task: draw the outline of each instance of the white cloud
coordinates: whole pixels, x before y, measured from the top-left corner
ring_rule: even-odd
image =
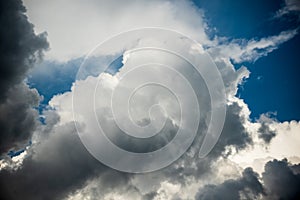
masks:
[[[75,57],[81,56],[87,53],[99,43],[112,36],[121,32],[143,27],[159,27],[173,29],[188,35],[200,42],[206,44],[210,42],[205,32],[206,26],[203,20],[203,12],[195,7],[188,1],[162,1],[158,0],[152,1],[130,1],[126,0],[122,1],[105,1],[90,0],[88,3],[83,0],[46,1],[32,0],[25,0],[24,3],[28,10],[27,13],[29,19],[35,26],[36,32],[47,31],[51,50],[47,53],[47,58],[61,60],[68,60]]]
[[[276,12],[275,18],[278,18],[290,13],[291,12],[299,12],[300,10],[300,1],[298,0],[285,0],[285,5],[281,9]]]
[[[266,162],[275,159],[282,159],[287,158],[291,163],[296,164],[300,162],[300,151],[299,147],[300,141],[300,122],[294,121],[286,122],[282,122],[274,121],[274,119],[270,119],[268,126],[276,133],[275,137],[271,139],[270,144],[266,145],[259,137],[259,133],[258,131],[261,126],[261,122],[251,123],[247,125],[249,132],[252,132],[252,135],[254,142],[253,146],[250,146],[243,150],[238,152],[230,157],[231,160],[235,162],[243,168],[247,167],[251,167],[258,172],[262,172]]]
[[[246,61],[250,61],[251,62],[255,61],[261,57],[267,55],[273,51],[278,48],[279,45],[291,39],[298,33],[297,30],[290,30],[288,31],[283,31],[278,35],[262,38],[258,40],[253,39],[249,40],[241,39],[237,39],[230,42],[225,42],[225,44],[221,44],[211,48],[209,50],[213,55],[217,55],[219,59],[226,58],[230,58],[234,60],[234,62],[239,63]]]

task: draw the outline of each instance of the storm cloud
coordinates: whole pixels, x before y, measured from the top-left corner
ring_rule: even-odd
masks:
[[[274,159],[276,160],[270,161],[265,165],[265,171],[262,175],[263,182],[266,189],[267,195],[268,193],[267,199],[299,199],[300,197],[300,190],[299,192],[300,184],[300,173],[299,175],[300,166],[298,165],[293,165],[289,164],[287,159],[279,160]]]
[[[0,122],[1,132],[0,153],[2,153],[13,147],[18,146],[18,143],[26,141],[30,137],[35,126],[36,112],[31,108],[38,105],[39,100],[39,96],[36,90],[32,89],[29,89],[27,85],[23,83],[27,72],[33,66],[35,62],[41,58],[43,50],[48,49],[48,44],[46,40],[46,34],[44,33],[37,35],[34,33],[33,26],[28,20],[25,14],[26,9],[25,8],[20,0],[14,0],[10,1],[1,1],[0,6],[0,44],[1,42],[0,51]]]

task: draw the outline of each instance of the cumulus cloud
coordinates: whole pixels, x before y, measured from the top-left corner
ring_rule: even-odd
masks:
[[[37,114],[32,107],[37,106],[39,101],[39,95],[35,89],[29,89],[27,85],[23,83],[28,69],[32,67],[35,61],[39,60],[42,55],[43,50],[48,49],[48,44],[45,37],[45,33],[37,35],[34,33],[32,24],[28,22],[27,16],[25,14],[25,8],[20,0],[15,0],[13,1],[2,1],[0,6],[1,12],[1,28],[0,35],[1,45],[0,54],[1,58],[0,69],[0,88],[1,92],[0,97],[0,125],[1,129],[0,150],[1,154],[13,147],[17,147],[21,143],[27,143],[35,127]]]
[[[223,131],[219,141],[211,153],[207,158],[196,160],[192,156],[186,155],[172,165],[158,172],[151,173],[150,177],[146,175],[133,176],[133,183],[127,183],[139,191],[139,198],[143,199],[145,196],[149,197],[149,195],[154,198],[164,197],[176,194],[176,192],[168,192],[168,187],[186,187],[189,181],[194,180],[194,186],[196,191],[200,180],[212,172],[211,165],[221,156],[226,156],[224,153],[227,147],[230,146],[240,150],[244,148],[252,142],[249,133],[246,128],[245,125],[248,120],[249,114],[237,100],[237,98],[233,98],[227,107],[227,113]],[[116,86],[119,82],[121,77],[132,68],[131,63],[137,63],[131,59],[141,59],[141,55],[135,56],[133,53],[126,61],[125,65],[120,70],[120,72],[113,75],[103,73],[98,77],[89,77],[85,80],[78,81],[73,87],[71,91],[64,94],[55,96],[50,102],[50,105],[56,109],[61,118],[60,124],[66,124],[72,117],[72,109],[71,104],[72,94],[76,87],[76,91],[83,94],[94,92],[92,85],[98,80],[103,89],[99,94],[97,104],[107,107],[110,105],[109,94]],[[69,198],[79,198],[83,195],[92,196],[91,198],[95,198],[104,187],[101,178],[94,178],[86,184],[83,188],[76,191]],[[236,75],[231,65],[225,65],[223,69],[224,77],[228,77],[227,90],[231,93],[235,93],[229,88],[234,88],[232,85],[237,84],[241,81],[235,79],[242,79],[244,75]],[[145,93],[140,94],[143,101],[135,105],[140,110],[144,110],[147,103],[151,98],[156,96],[157,89],[155,90],[149,90]],[[89,119],[94,113],[88,113],[84,106],[80,112],[84,117],[78,119]],[[89,105],[84,95],[78,95],[76,101],[82,102],[80,105]],[[149,190],[139,185],[142,184],[149,185],[153,180],[157,186]],[[102,109],[102,118],[107,118],[106,123],[111,119],[111,114],[107,113],[103,116],[103,112],[107,109]],[[118,193],[117,189],[124,190],[119,187],[112,191],[109,190],[103,197],[112,195],[111,193]],[[169,79],[164,73],[154,74],[162,79]],[[158,56],[152,52],[146,55],[150,60]],[[110,129],[109,133],[113,133],[120,130],[114,128],[114,126],[108,126]],[[180,66],[182,63],[172,60]],[[174,122],[178,121],[175,114]],[[119,102],[120,105],[125,106],[123,102]],[[198,144],[196,144],[196,150]]]

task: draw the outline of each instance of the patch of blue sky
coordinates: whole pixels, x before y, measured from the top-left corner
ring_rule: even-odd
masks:
[[[225,36],[231,38],[242,38],[249,39],[255,37],[262,37],[267,34],[267,35],[274,31],[274,27],[270,30],[267,26],[272,26],[278,24],[273,24],[272,19],[275,14],[283,5],[283,0],[263,0],[265,1],[257,0],[248,1],[232,0],[225,1],[215,0],[195,0],[194,2],[198,7],[203,8],[207,22],[210,27],[215,27],[216,31],[215,33],[219,36]]]
[[[55,95],[63,93],[67,91],[70,91],[72,84],[75,80],[78,69],[83,59],[79,58],[77,59],[71,60],[65,63],[61,63],[53,61],[49,61],[45,60],[33,69],[29,75],[27,81],[30,87],[33,87],[37,89],[39,93],[43,96],[43,100],[41,103],[45,105],[48,104],[49,100]]]
[[[251,72],[249,79],[240,87],[238,94],[248,105],[251,111],[250,116],[252,120],[259,118],[260,114],[268,112],[276,112],[278,121],[293,120],[300,120],[300,93],[299,89],[300,83],[300,64],[299,59],[300,45],[300,37],[298,33],[294,38],[279,46],[279,48],[266,56],[261,58],[254,62],[247,62],[234,65],[237,68],[244,64]],[[276,35],[283,31],[296,29],[300,26],[299,19],[299,13],[293,13],[275,19],[276,12],[284,6],[284,0],[267,0],[263,1],[259,0],[248,1],[232,0],[227,1],[213,0],[195,0],[194,3],[199,7],[204,9],[208,25],[212,28],[209,34],[213,37],[214,35],[226,37],[230,39],[254,39],[258,40],[261,38]]]
[[[105,72],[109,73],[113,75],[119,71],[119,70],[123,65],[122,60],[123,62],[123,54],[119,56],[117,56],[117,57],[108,67]]]
[[[6,154],[12,158],[18,156],[26,150],[26,148],[22,148],[24,149],[15,150],[11,150]],[[30,140],[27,146],[27,147],[31,146],[32,142]]]
[[[251,72],[249,79],[239,88],[238,94],[248,105],[251,111],[252,111],[251,116],[252,119],[258,118],[261,113],[269,112],[269,111],[277,113],[277,118],[279,121],[292,120],[300,120],[300,77],[300,62],[299,58],[300,46],[299,48],[300,41],[300,37],[298,34],[296,37],[283,44],[276,50],[271,53],[267,56],[259,59],[254,63],[245,63]]]

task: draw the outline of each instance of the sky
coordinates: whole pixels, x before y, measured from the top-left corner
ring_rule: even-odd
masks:
[[[60,1],[12,0],[1,3],[0,64],[0,195],[1,199],[66,199],[70,200],[85,199],[171,199],[300,199],[300,148],[299,66],[300,38],[299,34],[300,16],[300,0],[272,0],[257,1],[182,0],[126,1],[66,0]]]

